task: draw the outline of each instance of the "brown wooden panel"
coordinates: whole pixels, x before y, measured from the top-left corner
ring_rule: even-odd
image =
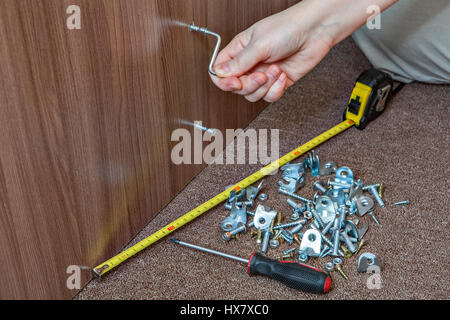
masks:
[[[221,129],[243,127],[263,108],[263,104],[249,105],[244,99],[216,89],[209,80],[207,67],[214,41],[188,31],[186,25],[193,21],[222,34],[226,43],[238,32],[261,18],[286,7],[289,0],[235,0],[229,1],[195,0],[0,0],[0,234],[0,298],[69,298],[77,293],[66,288],[66,269],[68,265],[93,266],[118,252],[203,166],[173,166],[170,161],[170,134],[178,125],[175,119],[202,120],[207,126]],[[66,8],[71,4],[80,5],[82,14],[82,30],[67,30],[66,25]],[[90,278],[90,270],[83,272],[83,284]]]

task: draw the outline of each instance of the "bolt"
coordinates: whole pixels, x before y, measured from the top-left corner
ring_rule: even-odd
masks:
[[[323,194],[327,193],[327,189],[326,188],[323,184],[322,181],[316,181],[313,185],[313,189],[318,191],[319,193]]]
[[[341,264],[335,264],[335,267],[339,272],[342,276],[343,277],[347,280],[348,280],[348,277],[347,276],[343,271],[341,267]]]
[[[340,241],[339,233],[340,231],[339,225],[339,221],[340,220],[336,219],[334,225],[334,237],[333,250],[332,255],[334,256],[338,256],[339,253],[338,253]]]
[[[400,205],[409,205],[410,203],[410,201],[408,200],[403,201],[397,202],[393,205],[397,205],[395,206]]]
[[[337,182],[328,180],[328,185],[332,186],[336,189],[350,189],[351,187],[351,185],[349,184]]]
[[[372,186],[368,186],[368,189],[367,189],[372,196],[373,196],[380,207],[384,207],[385,205],[378,192],[377,187],[376,188],[373,184]]]
[[[362,248],[366,243],[364,239],[362,239],[359,244],[355,253],[356,256]]]
[[[283,254],[286,255],[287,255],[293,252],[293,250],[294,252],[296,248],[291,248],[291,249],[283,251]]]
[[[286,195],[301,201],[305,203],[307,203],[311,202],[311,200],[304,198],[294,193],[289,192],[282,188],[279,188],[279,193]]]
[[[263,235],[262,245],[261,252],[265,254],[267,251],[269,243],[270,237],[272,236],[272,232],[271,234],[270,230],[264,230]]]
[[[303,226],[302,224],[298,224],[298,225],[293,228],[294,229],[292,229],[288,231],[292,234],[295,234],[299,232],[302,228]]]
[[[245,225],[243,225],[229,232],[226,232],[222,235],[222,239],[225,241],[230,241],[233,236],[238,236],[239,233],[245,233],[246,231],[247,230]]]
[[[375,218],[375,214],[372,212],[368,212],[368,213],[372,218],[377,225],[381,225],[380,224],[376,217]]]

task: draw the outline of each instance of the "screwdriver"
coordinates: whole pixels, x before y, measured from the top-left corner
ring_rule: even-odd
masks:
[[[266,276],[282,283],[289,287],[302,291],[314,293],[327,293],[331,288],[331,277],[326,273],[310,266],[294,262],[287,262],[271,259],[258,252],[254,252],[249,259],[245,259],[192,244],[181,241],[177,239],[169,239],[174,243],[191,248],[216,255],[235,260],[247,264],[247,271],[249,276],[258,275]]]

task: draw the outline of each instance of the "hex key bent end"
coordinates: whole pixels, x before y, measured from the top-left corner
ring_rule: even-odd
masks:
[[[200,32],[211,36],[214,36],[217,40],[215,47],[209,66],[209,73],[214,76],[218,77],[218,75],[214,72],[213,67],[218,54],[220,49],[221,41],[222,40],[220,35],[211,31],[206,28],[202,28],[197,26],[193,23],[189,26],[189,30],[192,31]]]

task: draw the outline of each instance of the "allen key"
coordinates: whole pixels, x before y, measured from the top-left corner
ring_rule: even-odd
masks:
[[[222,40],[220,35],[211,31],[206,28],[202,28],[197,26],[193,23],[192,22],[188,29],[191,31],[199,32],[215,37],[217,40],[216,44],[209,66],[209,73],[214,76],[218,77],[216,73],[214,72],[213,67],[214,64],[218,55],[221,43]]]

